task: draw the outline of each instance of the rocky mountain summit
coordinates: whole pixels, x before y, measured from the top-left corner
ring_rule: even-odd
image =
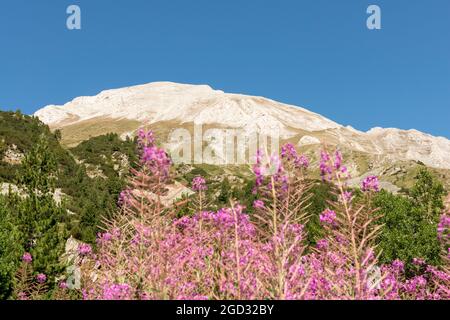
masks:
[[[415,130],[403,130],[392,128],[374,128],[365,133],[350,126],[344,126],[304,108],[285,104],[267,98],[237,94],[229,94],[206,85],[192,85],[167,82],[155,82],[142,85],[104,91],[93,97],[79,97],[61,106],[51,105],[38,110],[34,115],[54,129],[60,129],[62,133],[62,143],[69,147],[73,147],[90,138],[111,132],[118,133],[123,137],[133,136],[138,128],[144,126],[151,127],[163,141],[171,131],[180,128],[186,129],[192,133],[195,125],[202,125],[204,129],[216,128],[240,130],[242,135],[260,134],[280,137],[280,143],[290,142],[313,155],[323,145],[341,149],[350,161],[349,166],[356,181],[365,175],[372,173],[386,177],[386,183],[397,185],[390,190],[396,190],[404,185],[405,181],[412,178],[416,166],[424,165],[435,170],[442,180],[448,181],[450,176],[450,140],[443,137],[437,137]]]
[[[344,146],[348,149],[378,156],[384,156],[392,160],[411,160],[420,161],[430,167],[450,169],[450,140],[442,137],[436,137],[414,130],[407,130],[375,128],[367,132],[363,132],[336,123],[320,115],[303,108],[277,102],[266,98],[235,94],[228,94],[205,85],[191,85],[163,82],[156,82],[143,85],[104,91],[94,97],[80,97],[62,106],[46,106],[35,113],[42,121],[53,128],[68,129],[84,128],[84,124],[109,121],[117,122],[115,126],[111,125],[111,131],[121,131],[131,129],[126,123],[132,122],[136,128],[141,125],[146,125],[170,122],[174,126],[189,123],[242,129],[246,132],[257,132],[268,135],[279,134],[282,139],[298,138],[297,142],[300,146],[324,143]],[[123,127],[119,126],[120,121],[124,123]]]

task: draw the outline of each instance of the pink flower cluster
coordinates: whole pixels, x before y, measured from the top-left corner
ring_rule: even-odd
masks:
[[[443,214],[440,219],[437,230],[438,236],[438,238],[444,248],[448,260],[450,261],[450,216],[447,214]]]
[[[127,188],[128,189],[123,190],[119,195],[118,205],[120,206],[124,206],[130,203],[130,200],[132,196],[132,192],[131,190]]]
[[[139,129],[137,135],[138,141],[138,145],[141,149],[152,146],[155,144],[155,138],[153,133],[151,130],[147,131],[143,129]]]
[[[198,176],[194,178],[192,182],[192,190],[197,191],[195,192],[202,191],[206,191],[207,189],[206,181],[203,177],[199,176]]]
[[[36,278],[37,282],[42,284],[42,283],[46,282],[47,278],[47,276],[45,274],[41,273],[37,275]]]
[[[132,298],[131,293],[132,291],[129,285],[124,283],[122,284],[112,284],[106,283],[103,285],[102,300],[131,300]]]
[[[32,255],[30,253],[26,252],[27,253],[24,253],[22,257],[22,261],[26,263],[31,263],[32,261]]]
[[[319,167],[321,174],[322,179],[327,181],[331,181],[335,178],[341,178],[348,179],[350,176],[347,167],[342,164],[343,159],[342,155],[340,151],[336,151],[334,157],[335,158],[331,157],[329,153],[325,151],[322,151],[320,157],[320,163]]]
[[[141,156],[141,160],[143,164],[148,167],[153,174],[162,178],[165,179],[168,177],[171,164],[171,161],[164,149],[153,146],[148,147],[144,147],[143,152]]]
[[[320,221],[323,223],[330,225],[334,225],[335,223],[336,216],[336,212],[332,210],[328,209],[327,209],[320,214]]]
[[[170,167],[172,162],[167,154],[164,149],[160,148],[155,145],[155,140],[152,131],[145,131],[141,129],[138,133],[138,144],[140,148],[141,154],[141,162],[144,166],[148,168],[152,174],[159,177],[163,181],[168,178],[169,174]]]
[[[85,256],[91,254],[92,252],[92,247],[88,244],[83,244],[85,243],[78,245],[78,252],[81,256]]]
[[[262,187],[270,190],[274,187],[281,192],[286,192],[288,187],[290,175],[295,174],[295,170],[302,170],[308,168],[309,164],[309,159],[304,155],[299,155],[296,150],[293,144],[289,143],[282,146],[281,153],[281,158],[278,154],[274,154],[269,157],[265,157],[262,151],[258,149],[256,156],[256,163],[253,167],[253,171],[256,179],[256,189],[253,191],[256,193],[258,188]]]
[[[371,224],[371,215],[352,210],[352,193],[343,187],[348,174],[340,152],[336,152],[333,157],[322,151],[320,167],[323,179],[337,182],[341,194],[332,209],[326,209],[319,215],[326,234],[314,247],[306,249],[306,232],[303,224],[299,224],[294,211],[301,198],[291,199],[285,188],[290,188],[290,176],[284,168],[291,168],[299,158],[293,146],[288,144],[282,148],[281,159],[274,154],[266,164],[260,151],[257,155],[257,160],[253,170],[255,174],[257,187],[268,188],[273,192],[254,202],[255,214],[251,216],[245,213],[245,208],[239,204],[213,211],[201,211],[191,216],[177,217],[158,211],[159,206],[150,203],[143,205],[134,201],[129,203],[135,210],[125,211],[111,222],[106,232],[98,235],[96,253],[91,255],[91,248],[82,249],[81,269],[84,299],[128,300],[133,299],[176,299],[189,300],[210,299],[241,300],[268,299],[448,299],[450,295],[448,288],[449,274],[442,270],[428,266],[424,274],[408,279],[404,276],[404,262],[397,260],[388,265],[378,265],[373,247],[360,240],[370,233],[370,229],[362,229]],[[152,134],[141,132],[139,136],[141,148],[145,149],[155,141]],[[440,239],[448,237],[449,219],[443,216],[439,225]],[[203,177],[196,177],[192,183],[193,190],[205,191],[206,185]],[[363,187],[367,191],[378,190],[378,179],[370,178]],[[155,176],[165,175],[169,168],[155,165]],[[153,164],[157,156],[144,160]]]
[[[438,236],[441,241],[445,241],[445,240],[449,241],[450,239],[450,216],[444,214],[444,215],[441,216],[437,231],[438,231]]]
[[[296,150],[293,144],[289,143],[288,143],[281,147],[281,156],[282,158],[287,160],[288,161],[293,161],[294,165],[295,166],[299,168],[304,168],[304,169],[308,168],[310,163],[308,158],[304,155],[299,155]]]
[[[368,176],[362,181],[361,190],[365,192],[377,192],[380,190],[378,177],[374,176]]]
[[[277,185],[281,185],[281,189],[284,190],[287,188],[288,177],[282,162],[278,155],[274,154],[268,159],[264,158],[262,150],[258,150],[256,156],[256,163],[253,167],[253,171],[256,177],[256,188],[263,187],[267,187],[268,189],[272,189],[272,182]]]
[[[261,200],[255,200],[253,203],[253,207],[256,209],[264,209],[265,207],[265,205],[263,201]]]

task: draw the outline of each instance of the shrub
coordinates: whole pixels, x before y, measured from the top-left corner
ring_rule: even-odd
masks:
[[[380,222],[384,224],[383,231],[379,238],[379,248],[381,253],[380,260],[383,263],[388,263],[398,259],[405,263],[405,269],[408,276],[413,276],[418,272],[417,267],[414,263],[414,258],[419,258],[434,266],[441,264],[440,252],[441,248],[437,235],[437,228],[440,214],[444,208],[442,199],[443,193],[443,187],[426,169],[422,169],[419,173],[415,184],[411,190],[410,197],[397,196],[385,191],[380,192],[374,199],[373,205],[379,208],[383,216]]]

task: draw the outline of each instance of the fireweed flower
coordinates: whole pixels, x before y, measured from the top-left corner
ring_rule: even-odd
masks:
[[[439,240],[443,241],[447,240],[445,238],[446,233],[447,235],[447,239],[450,239],[450,216],[444,214],[444,215],[441,216],[440,221],[437,228],[438,236]]]
[[[255,183],[256,185],[256,187],[260,187],[263,183],[264,180],[265,168],[257,165],[255,165],[253,169],[253,171],[256,177]]]
[[[342,161],[343,159],[342,155],[340,151],[336,151],[335,154],[335,159],[334,166],[336,170],[339,170],[340,169],[342,165]]]
[[[300,155],[295,159],[294,164],[298,167],[306,169],[309,167],[310,163],[310,162],[307,156],[303,155]]]
[[[97,243],[100,244],[105,244],[112,240],[113,239],[113,235],[111,233],[107,232],[103,233],[98,233],[97,236]]]
[[[137,134],[138,140],[138,145],[142,148],[150,146],[153,146],[155,142],[155,140],[152,130],[146,131],[143,129],[139,129]]]
[[[127,188],[121,192],[119,196],[118,205],[121,206],[125,205],[129,203],[131,198],[131,190]]]
[[[137,134],[138,140],[138,144],[140,151],[141,164],[148,168],[154,175],[159,177],[163,180],[168,177],[170,167],[172,163],[166,152],[162,148],[158,148],[155,144],[155,140],[152,131],[147,131],[140,129]]]
[[[281,159],[280,158],[277,154],[273,154],[270,158],[269,168],[269,172],[270,172],[275,175],[278,174],[282,173],[284,170]]]
[[[253,206],[255,209],[258,208],[262,209],[265,208],[264,202],[260,200],[256,200],[253,202]]]
[[[308,168],[309,164],[309,159],[304,155],[299,155],[296,150],[293,144],[289,143],[288,143],[283,146],[282,145],[281,154],[281,158],[286,160],[289,161],[293,161],[294,166],[298,168]]]
[[[344,193],[340,196],[341,200],[341,201],[345,203],[346,202],[351,202],[351,201],[353,197],[353,195],[351,191],[344,191]]]
[[[37,282],[42,284],[42,283],[46,282],[47,278],[47,276],[45,274],[41,273],[37,275],[36,278]]]
[[[420,292],[421,291],[426,287],[427,283],[427,281],[424,276],[420,275],[406,281],[406,282],[403,286],[403,288],[406,292],[410,294],[419,295],[418,298],[420,297],[420,298],[424,299],[424,293]]]
[[[444,271],[442,271],[430,265],[428,265],[426,269],[426,271],[432,275],[437,279],[445,281],[450,281],[450,274]]]
[[[322,250],[323,249],[327,249],[329,244],[327,240],[326,239],[322,239],[316,242],[318,243],[316,244],[317,248]]]
[[[26,252],[27,253],[24,253],[22,257],[22,261],[26,263],[31,263],[32,261],[32,257],[30,253]]]
[[[29,299],[26,293],[24,292],[20,292],[18,295],[18,300],[25,301],[25,300],[29,300]]]
[[[206,191],[207,189],[206,181],[203,177],[199,176],[198,176],[194,178],[192,182],[192,190],[197,191]]]
[[[163,179],[168,177],[170,168],[172,162],[164,150],[155,146],[149,147],[144,147],[141,157],[141,162],[156,176],[162,177]]]
[[[286,159],[289,160],[293,160],[297,158],[298,156],[297,152],[293,144],[289,143],[288,143],[281,147],[281,157]]]
[[[329,154],[327,152],[323,151],[321,153],[320,164],[319,166],[321,173],[322,180],[324,181],[326,180],[331,181],[332,177],[331,175],[333,171],[331,166],[329,163],[331,159]]]
[[[343,157],[341,151],[335,151],[334,158],[327,152],[322,150],[320,157],[320,162],[319,169],[320,167],[321,176],[323,181],[329,181],[333,180],[333,175],[339,178],[347,179],[351,177],[350,176],[347,167],[343,165]]]
[[[132,298],[131,293],[131,289],[129,285],[127,284],[111,284],[105,283],[103,286],[103,294],[102,299],[105,300],[129,300]]]
[[[412,263],[417,266],[420,266],[425,265],[425,260],[418,258],[413,258]]]
[[[336,215],[335,211],[328,209],[327,209],[321,213],[320,216],[320,221],[323,223],[327,224],[332,225],[335,223]]]
[[[270,178],[270,181],[267,184],[268,189],[271,189],[276,186],[276,185],[280,185],[282,191],[286,191],[288,184],[288,177],[283,166],[283,164],[279,156],[275,154],[272,155],[267,162],[263,163],[263,154],[261,150],[258,150],[256,156],[256,163],[253,167],[253,171],[256,177],[255,184],[256,188],[255,192],[259,187],[263,186],[264,182],[269,180],[265,178]],[[272,179],[275,184],[275,186],[272,185]]]
[[[78,253],[83,256],[90,254],[92,251],[92,249],[90,245],[88,244],[80,244],[78,248]]]
[[[372,191],[377,192],[380,190],[378,177],[374,176],[368,176],[362,181],[361,190],[365,192],[370,192]]]
[[[404,263],[401,261],[397,259],[398,260],[396,260],[392,262],[392,266],[397,272],[401,272],[404,271]]]

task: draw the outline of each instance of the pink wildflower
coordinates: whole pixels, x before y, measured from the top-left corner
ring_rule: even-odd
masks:
[[[404,263],[401,261],[397,259],[398,260],[393,261],[392,263],[392,267],[398,272],[403,272],[404,270]]]
[[[326,209],[326,210],[321,213],[323,214],[320,214],[320,221],[327,224],[332,225],[335,223],[336,215],[335,211],[328,209]]]
[[[22,257],[22,261],[26,263],[31,263],[32,261],[32,257],[30,253],[26,252],[27,253],[24,253]]]
[[[265,208],[265,205],[263,201],[259,200],[255,200],[253,203],[253,207],[255,208],[259,208],[261,209]]]
[[[60,281],[58,285],[59,288],[62,289],[67,289],[68,287],[67,283],[64,281]]]
[[[370,192],[372,191],[377,192],[380,190],[379,186],[379,182],[378,177],[374,176],[368,176],[362,181],[362,185],[361,187],[362,191],[366,192]]]
[[[45,274],[41,273],[37,275],[36,278],[37,281],[42,284],[42,283],[46,282],[47,278],[47,276]]]
[[[444,215],[441,216],[440,221],[438,225],[437,231],[438,233],[438,237],[441,241],[444,240],[445,240],[445,235],[447,232],[447,238],[450,239],[450,216],[448,216],[444,214]]]
[[[330,181],[331,179],[331,175],[333,171],[332,168],[329,163],[330,161],[330,156],[326,151],[322,151],[321,154],[320,165],[320,169],[322,178],[324,181],[326,180]]]
[[[322,239],[318,241],[317,242],[317,248],[322,250],[327,249],[329,244],[327,240],[326,239]]]
[[[292,143],[288,143],[281,147],[281,156],[282,158],[286,158],[288,160],[292,160],[297,158],[298,156],[297,152],[293,144]]]
[[[203,191],[207,190],[206,180],[202,177],[200,176],[198,176],[194,178],[192,182],[192,190],[197,191]]]
[[[88,244],[80,244],[78,248],[78,253],[83,256],[88,255],[92,252],[92,247]]]

